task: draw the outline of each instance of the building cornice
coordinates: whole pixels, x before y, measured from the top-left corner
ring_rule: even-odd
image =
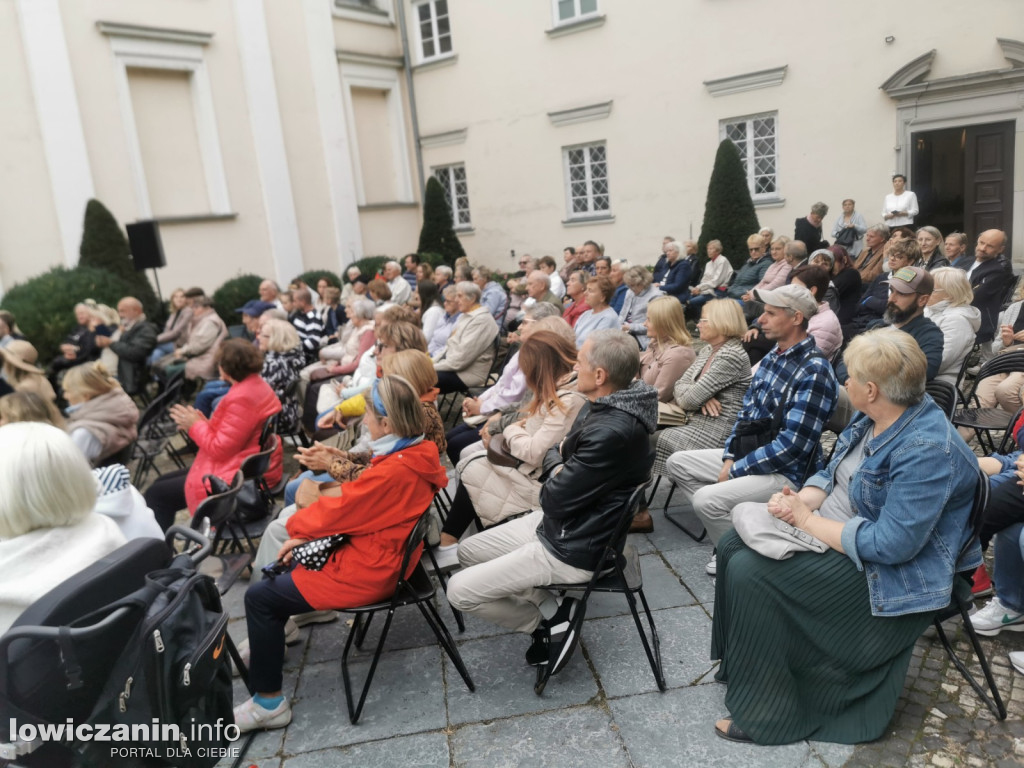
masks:
[[[608,118],[612,109],[613,100],[562,110],[553,111],[547,113],[552,124],[556,126],[568,125]]]
[[[718,97],[757,89],[780,86],[783,81],[789,65],[784,66],[716,79],[704,81],[705,87],[712,96]]]
[[[206,46],[211,42],[214,33],[208,33],[174,29],[151,27],[113,22],[98,21],[95,26],[104,35],[115,37],[125,37],[183,43]]]
[[[468,128],[462,128],[460,129],[427,135],[420,136],[420,146],[423,148],[430,148],[461,144],[465,142],[468,134]]]

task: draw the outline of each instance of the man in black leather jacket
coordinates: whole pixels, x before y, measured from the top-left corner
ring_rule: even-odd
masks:
[[[544,483],[540,495],[541,509],[461,541],[458,551],[459,561],[466,568],[453,576],[448,587],[449,602],[459,610],[475,613],[497,624],[532,635],[533,641],[526,658],[530,664],[554,664],[553,673],[559,671],[571,656],[578,638],[568,627],[581,607],[574,598],[558,598],[544,587],[553,583],[588,582],[605,543],[613,533],[632,490],[647,481],[654,461],[648,438],[657,426],[657,390],[641,381],[633,381],[639,372],[639,354],[634,339],[616,329],[593,332],[579,351],[577,388],[592,401],[582,409],[561,445],[550,450],[544,462]]]

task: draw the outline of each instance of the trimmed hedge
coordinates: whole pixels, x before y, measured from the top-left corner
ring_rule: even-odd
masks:
[[[393,259],[387,256],[366,256],[356,261],[351,265],[359,267],[362,274],[372,278],[380,272],[386,262]]]
[[[437,253],[442,255],[446,264],[453,265],[456,259],[466,255],[454,229],[451,210],[443,187],[435,177],[431,176],[427,182],[424,194],[423,213],[423,221],[417,250],[418,254]]]
[[[259,298],[259,287],[264,278],[257,275],[249,274],[243,274],[231,279],[226,282],[215,291],[212,297],[215,310],[227,326],[236,325],[242,323],[241,316],[236,310],[244,305],[248,301]]]
[[[11,312],[24,335],[37,348],[40,363],[44,365],[59,353],[59,346],[68,333],[77,325],[74,316],[74,306],[88,298],[113,307],[121,298],[132,293],[129,285],[121,278],[97,267],[80,266],[73,269],[57,267],[11,288],[4,297],[0,307]]]
[[[296,279],[302,281],[308,285],[315,294],[318,282],[322,278],[327,278],[330,284],[340,287],[342,283],[337,273],[327,270],[310,270],[299,275]]]
[[[740,267],[747,261],[747,236],[758,232],[760,227],[749,189],[745,170],[736,148],[731,140],[726,139],[721,142],[717,152],[707,194],[704,218],[698,243],[701,269],[707,260],[706,245],[715,238],[721,241],[724,254],[735,269]]]

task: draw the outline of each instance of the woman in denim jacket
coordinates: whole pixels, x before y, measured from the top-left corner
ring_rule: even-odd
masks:
[[[977,567],[982,557],[976,541],[959,563],[958,554],[971,535],[969,517],[979,473],[976,458],[925,392],[927,360],[911,336],[887,327],[860,335],[849,345],[844,357],[849,373],[847,388],[858,414],[842,434],[829,467],[810,478],[798,494],[787,488],[769,501],[769,512],[829,546],[824,553],[802,552],[787,560],[774,561],[749,549],[734,531],[719,542],[712,657],[722,660],[716,679],[729,683],[726,704],[733,718],[717,721],[716,732],[725,738],[771,745],[806,739],[853,744],[881,737],[894,711],[916,640],[950,599],[954,574]]]

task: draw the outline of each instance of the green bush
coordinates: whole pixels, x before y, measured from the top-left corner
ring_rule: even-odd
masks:
[[[760,227],[747,183],[746,173],[738,152],[732,141],[725,139],[720,144],[709,184],[704,217],[698,247],[702,266],[706,261],[706,246],[709,241],[716,239],[721,241],[724,254],[736,269],[747,260],[747,236],[758,232]]]
[[[446,260],[443,254],[437,253],[419,253],[420,261],[430,264],[430,266],[435,268],[440,265],[444,264],[451,266]]]
[[[366,256],[352,263],[352,266],[360,267],[360,272],[364,275],[371,278],[377,274],[383,267],[386,262],[392,260],[392,257],[384,256]]]
[[[318,282],[322,278],[327,278],[330,283],[339,287],[342,285],[338,274],[327,270],[310,270],[299,275],[296,279],[305,282],[315,293]]]
[[[74,305],[89,298],[114,307],[119,300],[131,292],[125,281],[106,270],[87,266],[72,268],[58,267],[11,288],[4,297],[0,307],[11,312],[25,336],[38,350],[40,363],[44,364],[57,355],[63,338],[77,325],[74,316]]]
[[[135,270],[128,241],[113,215],[100,201],[91,198],[85,209],[83,233],[80,249],[79,265],[101,269],[121,279],[128,287],[124,295],[132,295],[141,300],[148,318],[161,322],[164,311],[145,273]]]
[[[248,301],[259,298],[259,286],[263,279],[259,275],[243,274],[229,280],[219,287],[212,296],[214,307],[220,317],[228,326],[241,324],[241,316],[236,310],[244,305]]]
[[[452,265],[457,258],[464,257],[465,253],[453,228],[452,215],[444,190],[437,178],[431,177],[427,182],[424,195],[423,220],[417,252],[421,254],[435,253],[440,254],[447,265]]]

